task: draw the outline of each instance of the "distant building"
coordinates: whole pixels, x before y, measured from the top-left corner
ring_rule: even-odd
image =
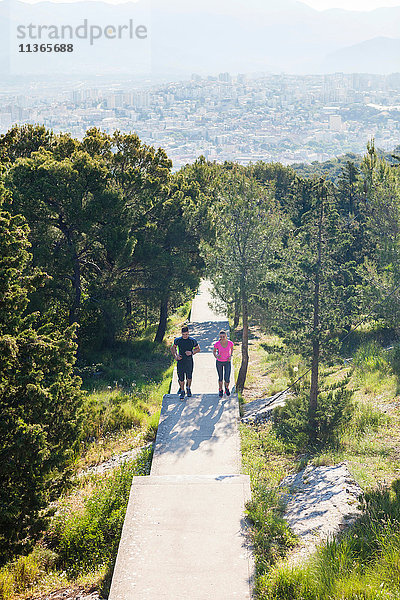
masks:
[[[342,119],[340,115],[330,115],[329,118],[329,127],[331,131],[341,131],[343,130],[343,126]]]
[[[231,83],[232,81],[231,75],[227,72],[223,73],[220,73],[218,78],[220,82]]]

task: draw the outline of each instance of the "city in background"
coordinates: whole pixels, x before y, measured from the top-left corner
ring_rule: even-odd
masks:
[[[100,80],[94,84],[92,79],[10,83],[0,96],[0,132],[4,134],[13,124],[33,123],[42,124],[56,132],[69,132],[73,137],[82,138],[87,128],[96,127],[109,133],[115,130],[136,132],[143,142],[166,150],[176,169],[202,155],[211,160],[219,161],[231,160],[245,164],[259,160],[278,161],[286,164],[327,160],[347,152],[363,153],[368,140],[374,137],[376,146],[390,152],[400,143],[400,73],[385,75],[335,73],[324,75],[292,75],[286,74],[234,75],[221,73],[207,78],[193,73],[190,80],[162,83],[143,80]]]

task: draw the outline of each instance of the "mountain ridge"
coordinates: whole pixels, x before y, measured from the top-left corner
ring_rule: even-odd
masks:
[[[146,20],[149,25],[149,40],[152,57],[151,71],[157,75],[186,76],[194,72],[206,74],[224,71],[237,72],[270,71],[300,74],[329,72],[348,69],[346,62],[356,67],[359,63],[364,71],[363,62],[350,57],[358,51],[348,49],[365,43],[367,49],[374,46],[373,40],[379,38],[397,38],[400,31],[400,7],[381,7],[372,11],[351,11],[343,9],[316,10],[297,0],[264,3],[259,0],[253,0],[245,6],[242,1],[220,0],[218,13],[212,0],[205,0],[201,6],[181,0],[171,0],[167,7],[161,0],[153,0],[151,14],[145,1],[129,1],[116,5],[96,0],[75,2],[73,12],[70,3],[53,3],[46,0],[34,4],[13,0],[0,1],[1,31],[4,40],[7,34],[6,15],[9,10],[13,26],[31,21],[45,23],[54,22],[76,24],[86,18],[92,23],[103,25],[126,22],[129,18]],[[76,69],[106,68],[121,73],[130,73],[137,48],[128,43],[118,45],[107,40],[99,40],[93,48],[87,48],[83,64],[77,53],[63,63]],[[372,61],[378,72],[387,72],[388,68],[400,72],[400,57],[386,62],[384,44],[378,45],[379,60]],[[43,68],[52,61],[38,55],[35,60]],[[11,36],[16,35],[12,28]]]

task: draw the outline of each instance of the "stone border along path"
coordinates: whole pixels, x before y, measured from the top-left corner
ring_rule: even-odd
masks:
[[[208,283],[203,281],[192,305],[190,333],[200,343],[201,353],[196,355],[192,389],[193,397],[181,401],[177,395],[178,385],[175,368],[170,395],[164,395],[150,476],[134,477],[108,600],[245,600],[251,598],[254,567],[244,513],[245,504],[250,498],[250,482],[248,476],[241,474],[241,457],[238,427],[239,407],[237,393],[232,393],[230,397],[219,398],[215,362],[212,352],[212,342],[217,340],[220,328],[228,329],[227,317],[210,309],[209,304],[211,297]]]

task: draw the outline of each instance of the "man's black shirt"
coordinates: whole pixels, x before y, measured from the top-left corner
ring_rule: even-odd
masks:
[[[190,337],[184,339],[183,337],[179,337],[174,339],[174,345],[177,346],[179,355],[182,356],[182,360],[193,360],[193,355],[187,356],[185,351],[193,351],[194,348],[198,346],[198,342],[194,339]]]

